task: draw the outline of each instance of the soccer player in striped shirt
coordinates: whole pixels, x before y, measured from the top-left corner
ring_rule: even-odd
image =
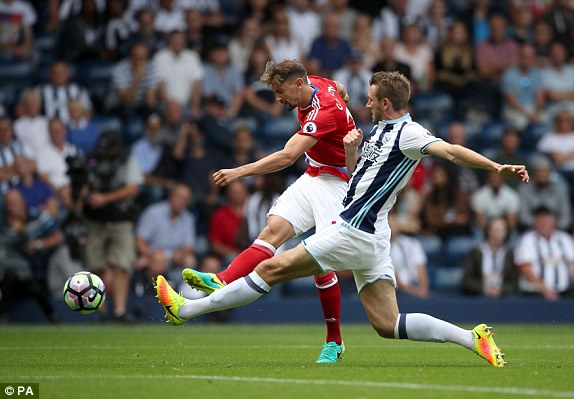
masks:
[[[460,145],[453,145],[436,138],[422,126],[412,120],[406,110],[410,95],[410,82],[398,72],[377,72],[371,77],[367,106],[371,110],[374,128],[364,136],[360,130],[353,129],[344,138],[348,170],[353,172],[344,202],[344,208],[334,224],[323,231],[312,236],[296,247],[261,263],[248,275],[218,290],[207,299],[187,300],[174,292],[161,275],[156,281],[158,297],[166,312],[166,316],[172,324],[179,324],[198,315],[251,303],[269,291],[274,285],[288,280],[333,270],[353,270],[359,295],[372,326],[381,337],[431,342],[452,342],[475,352],[497,368],[505,366],[504,355],[493,340],[493,334],[487,324],[480,324],[470,331],[426,314],[416,313],[399,313],[396,297],[396,280],[390,257],[390,231],[387,219],[398,192],[405,186],[422,156],[435,155],[461,165],[497,172],[505,177],[517,177],[527,184],[529,177],[524,165],[502,165]],[[363,143],[360,156],[357,148]]]

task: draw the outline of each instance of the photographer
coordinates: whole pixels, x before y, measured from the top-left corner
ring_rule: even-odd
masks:
[[[87,269],[102,275],[109,294],[113,294],[114,302],[114,321],[129,321],[126,315],[129,283],[129,273],[135,264],[135,242],[133,222],[136,215],[135,200],[138,194],[139,187],[143,182],[143,176],[137,160],[122,147],[120,136],[114,132],[106,131],[98,137],[94,150],[86,159],[87,170],[86,183],[82,191],[83,211],[87,232],[85,252]]]

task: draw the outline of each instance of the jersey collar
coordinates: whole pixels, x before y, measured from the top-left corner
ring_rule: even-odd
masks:
[[[310,101],[308,105],[300,109],[304,110],[310,107],[317,92],[318,94],[319,90],[315,85],[311,84],[310,85],[314,90]]]
[[[410,115],[409,113],[405,113],[404,115],[399,118],[392,120],[382,120],[379,122],[379,126],[382,127],[385,125],[390,124],[394,124],[406,121],[411,120]]]

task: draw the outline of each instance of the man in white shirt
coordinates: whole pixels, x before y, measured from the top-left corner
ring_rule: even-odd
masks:
[[[557,300],[561,294],[565,294],[572,290],[572,281],[574,281],[574,243],[571,236],[567,233],[556,229],[556,218],[547,207],[539,207],[534,213],[533,229],[524,233],[515,251],[514,259],[520,273],[519,290],[524,293],[531,294],[540,294],[549,300]]]
[[[13,126],[16,138],[26,145],[30,147],[33,152],[35,157],[49,144],[48,123],[48,119],[40,114],[42,106],[41,92],[36,89],[27,89],[22,92],[20,99],[20,106],[23,113],[21,117],[16,120]]]
[[[198,117],[200,112],[201,100],[201,80],[203,77],[203,66],[199,56],[195,51],[186,49],[186,40],[183,32],[172,32],[169,36],[168,43],[168,47],[160,51],[155,55],[154,62],[155,68],[164,87],[162,95],[166,99],[174,100],[184,107],[189,105],[192,116]]]
[[[35,11],[28,1],[14,0],[0,0],[0,58],[17,59],[24,59],[30,57],[32,48],[33,36],[33,32],[32,28],[38,19]]]

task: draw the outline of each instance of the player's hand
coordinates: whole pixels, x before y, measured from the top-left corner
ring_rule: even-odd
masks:
[[[500,166],[498,170],[498,174],[504,177],[509,178],[520,178],[522,182],[527,183],[529,182],[529,176],[525,166],[523,165],[513,165],[505,164]]]
[[[361,129],[351,129],[343,139],[343,141],[346,150],[356,150],[361,143],[363,139],[363,133]]]
[[[237,168],[232,169],[222,169],[214,173],[213,177],[215,185],[220,187],[225,186],[238,179],[241,177],[239,172]]]

